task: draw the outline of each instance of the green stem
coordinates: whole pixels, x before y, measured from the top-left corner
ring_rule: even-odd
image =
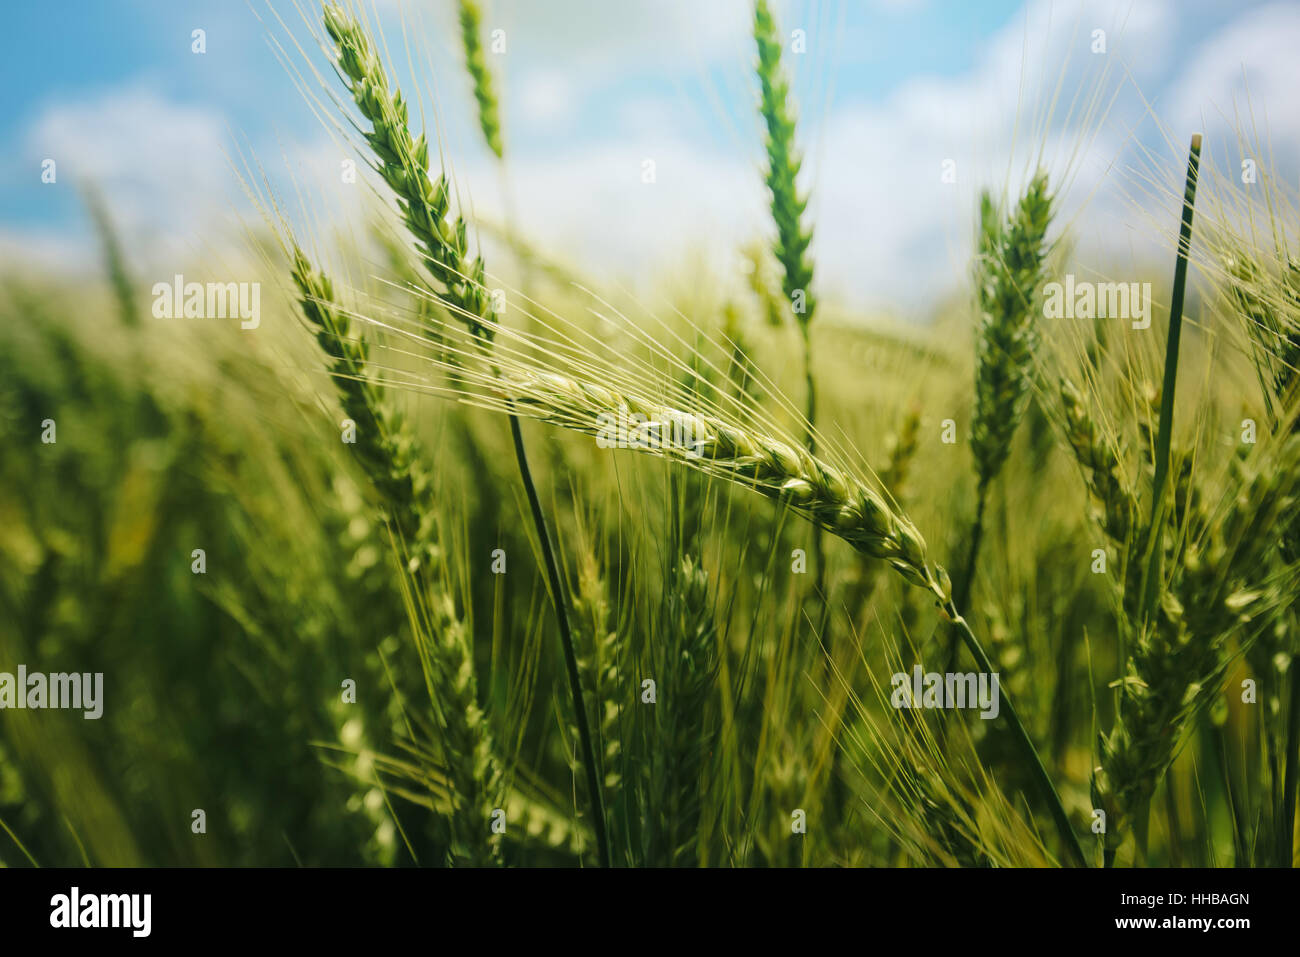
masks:
[[[611,867],[610,849],[606,830],[605,811],[571,629],[563,596],[561,579],[551,539],[528,463],[518,418],[512,414],[510,421],[515,453],[540,543],[558,623],[561,642],[575,714],[600,862],[603,867]]]
[[[1288,706],[1288,716],[1285,765],[1278,852],[1278,866],[1293,866],[1294,831],[1297,802],[1297,785],[1300,780],[1300,662],[1294,657],[1288,671],[1291,685]]]
[[[1077,866],[1087,867],[1087,860],[1056,789],[1009,696],[1004,690],[1001,694],[1001,708],[1026,761],[1032,769],[1051,811],[1062,840],[1067,850]],[[981,669],[990,674],[997,673],[991,661],[967,622],[958,612],[953,602],[948,600],[945,611],[960,633],[968,649]]]
[[[815,444],[816,397],[815,382],[812,363],[810,323],[802,320],[799,324],[803,349],[803,359],[806,393],[806,409],[807,428],[806,444],[811,455],[816,451]]]
[[[966,559],[954,586],[953,603],[957,608],[968,608],[977,566],[978,555],[983,535],[987,501],[988,483],[981,480],[978,487],[976,515],[972,528]],[[946,671],[954,672],[960,648],[958,632],[954,631],[950,638]]]
[[[1152,491],[1151,517],[1145,533],[1146,560],[1142,580],[1142,616],[1144,624],[1151,621],[1159,601],[1163,547],[1162,529],[1165,521],[1165,493],[1171,457],[1172,426],[1186,281],[1202,135],[1194,134],[1191,141],[1171,302],[1155,459],[1155,472]],[[1135,864],[1145,866],[1149,820],[1149,799],[1142,801],[1135,813],[1134,830],[1137,846]]]
[[[1245,789],[1236,787],[1227,744],[1227,739],[1221,727],[1211,725],[1211,736],[1217,755],[1225,798],[1231,816],[1234,853],[1234,867],[1242,867],[1251,866],[1247,834],[1248,825],[1246,809],[1242,805]]]
[[[572,702],[575,713],[589,799],[593,816],[599,857],[603,867],[611,867],[611,855],[606,828],[606,810],[577,662],[576,653],[558,566],[549,532],[531,474],[518,417],[511,415],[510,420],[513,444],[522,481],[525,487],[535,528],[540,542],[558,624]],[[514,195],[503,151],[494,147],[498,157],[497,167],[501,180],[501,191],[506,208],[505,224],[508,244],[516,250],[515,209]],[[527,257],[519,256],[523,277],[523,288],[528,289],[529,265]]]
[[[1169,863],[1171,867],[1180,867],[1184,864],[1182,851],[1183,839],[1176,792],[1173,785],[1173,777],[1167,777],[1165,784],[1165,812],[1168,823],[1169,835]]]
[[[1148,621],[1155,609],[1159,594],[1160,566],[1163,556],[1161,529],[1165,491],[1170,463],[1172,425],[1186,281],[1201,144],[1201,134],[1194,134],[1191,142],[1171,303],[1155,461],[1151,518],[1147,534],[1148,563],[1144,573],[1143,610]]]
[[[1134,830],[1135,840],[1135,855],[1133,863],[1135,867],[1146,867],[1148,854],[1150,798],[1144,798],[1135,812]]]
[[[803,360],[806,389],[806,417],[807,423],[806,446],[810,454],[815,454],[816,448],[815,435],[816,395],[814,375],[813,371],[809,322],[804,321],[799,323],[803,349]],[[821,528],[815,528],[813,534],[813,554],[815,569],[815,592],[826,606],[830,599],[825,590],[824,546]]]

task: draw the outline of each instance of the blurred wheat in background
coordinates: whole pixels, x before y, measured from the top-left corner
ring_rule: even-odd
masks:
[[[267,157],[232,146],[231,171],[250,203],[245,240],[262,291],[259,323],[157,318],[108,194],[83,184],[108,279],[69,283],[11,267],[0,284],[0,668],[105,674],[104,716],[7,706],[0,714],[0,860],[7,864],[562,866],[1291,866],[1300,765],[1296,599],[1300,589],[1299,203],[1284,174],[1247,182],[1190,130],[1161,130],[1165,150],[1121,175],[1163,258],[1140,271],[1081,256],[1070,216],[1083,144],[1056,141],[1052,111],[1083,115],[1085,139],[1105,127],[1106,83],[1042,95],[999,183],[980,184],[961,293],[912,325],[879,322],[826,285],[815,195],[801,152],[813,141],[794,104],[799,35],[766,0],[747,8],[753,173],[766,218],[708,279],[656,274],[636,290],[565,262],[515,214],[528,171],[515,153],[491,6],[451,2],[455,57],[432,68],[414,19],[390,37],[369,5],[301,2],[257,13],[302,101],[277,108],[315,113],[365,188],[360,212],[340,222],[301,183],[285,187]],[[501,218],[478,215],[440,121],[452,98],[469,104],[500,189]],[[987,712],[909,692],[914,672],[999,693]],[[1234,150],[1269,155],[1252,123],[1240,123]],[[1049,309],[1050,284],[1093,297]]]

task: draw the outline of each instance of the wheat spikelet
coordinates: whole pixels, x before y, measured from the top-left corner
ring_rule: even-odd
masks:
[[[468,259],[468,226],[462,217],[451,223],[447,179],[440,175],[436,183],[430,179],[427,143],[423,134],[416,140],[411,138],[406,106],[399,89],[390,90],[386,72],[363,26],[335,3],[324,10],[325,29],[336,45],[336,67],[364,118],[370,122],[372,130],[363,134],[376,155],[378,171],[397,195],[405,223],[415,238],[429,270],[444,288],[436,299],[467,326],[481,350],[487,351],[495,335],[490,297],[484,284],[485,267],[481,258]],[[527,458],[518,420],[512,415],[510,424],[515,456],[540,544],[559,628],[559,637],[581,742],[601,864],[608,866],[610,859],[602,795],[565,603],[561,590],[560,572]],[[429,322],[426,335],[436,327]]]
[[[658,656],[660,698],[654,713],[654,746],[647,749],[647,808],[653,816],[648,862],[665,866],[692,865],[697,861],[691,844],[697,837],[701,800],[701,773],[704,757],[714,734],[705,712],[714,685],[716,656],[716,628],[710,596],[708,573],[694,555],[687,553],[673,559],[665,591],[664,654]]]
[[[129,269],[121,240],[106,202],[98,188],[93,186],[86,189],[85,194],[86,205],[91,215],[100,240],[105,263],[117,302],[120,320],[126,327],[138,326],[140,316],[134,280]]]
[[[622,714],[619,705],[619,681],[625,667],[623,638],[612,619],[608,587],[596,554],[584,530],[579,549],[572,606],[577,643],[585,652],[578,662],[592,704],[593,718],[592,725],[597,741],[602,780],[606,793],[606,807],[614,807],[621,784],[622,744],[621,736]]]
[[[1289,259],[1276,277],[1263,269],[1251,255],[1239,253],[1226,260],[1224,269],[1232,304],[1245,323],[1255,349],[1255,357],[1269,408],[1276,420],[1283,412],[1300,370],[1300,262]]]
[[[810,451],[815,451],[816,395],[810,333],[816,303],[811,290],[813,270],[807,251],[813,234],[802,225],[807,199],[800,196],[797,181],[802,161],[795,142],[795,122],[789,85],[781,60],[781,42],[777,25],[765,0],[755,0],[753,31],[758,53],[758,73],[761,90],[760,111],[765,122],[767,162],[766,182],[771,194],[771,210],[777,233],[774,254],[783,271],[783,291],[796,320],[803,346],[808,431],[806,441]],[[822,562],[817,561],[820,578]],[[759,264],[755,261],[756,278]]]
[[[919,447],[921,416],[919,406],[914,406],[909,409],[897,431],[891,435],[887,445],[885,466],[880,473],[881,483],[897,501],[901,500],[905,484]]]
[[[772,288],[769,273],[768,251],[759,241],[746,245],[741,251],[745,261],[745,270],[746,282],[752,294],[762,308],[762,314],[767,325],[773,328],[780,328],[784,323],[784,313],[780,297]]]
[[[1126,547],[1133,531],[1137,513],[1137,502],[1122,474],[1121,462],[1116,450],[1105,441],[1096,423],[1086,409],[1082,395],[1072,382],[1063,378],[1060,388],[1064,417],[1064,434],[1078,463],[1084,471],[1089,490],[1101,507],[1101,524],[1108,537],[1119,546]]]

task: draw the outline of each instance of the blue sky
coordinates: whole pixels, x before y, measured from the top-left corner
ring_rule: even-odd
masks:
[[[1160,170],[1176,175],[1180,150],[1163,142],[1157,118],[1183,141],[1193,128],[1205,128],[1209,151],[1236,149],[1225,115],[1245,103],[1243,76],[1250,82],[1250,104],[1266,121],[1279,171],[1294,186],[1300,145],[1299,4],[1148,0],[945,2],[938,0],[796,0],[776,5],[784,31],[805,30],[808,53],[791,57],[817,235],[815,250],[827,294],[874,306],[920,307],[961,275],[976,190],[1018,182],[1038,151],[1069,190],[1065,203],[1084,241],[1140,246],[1119,169],[1131,164],[1143,144],[1156,151]],[[0,112],[0,249],[43,262],[92,262],[95,254],[75,187],[83,179],[98,183],[146,267],[162,270],[233,248],[238,222],[257,216],[238,191],[226,157],[237,146],[306,187],[334,219],[356,207],[336,182],[341,149],[311,112],[267,37],[288,41],[263,0],[67,0],[55,15],[47,2],[10,2]],[[742,0],[485,0],[485,27],[506,30],[507,52],[491,61],[503,78],[511,186],[522,226],[533,238],[596,273],[652,277],[706,246],[727,269],[726,252],[765,229],[748,4]],[[454,29],[453,0],[381,1],[376,10],[401,62],[402,22],[418,66],[396,70],[404,86],[418,75],[426,118],[437,114],[445,151],[477,212],[494,217],[503,208],[498,175],[477,138]],[[1116,94],[1104,121],[1069,113],[1076,91]],[[308,39],[291,2],[272,2],[299,39]],[[40,183],[41,160],[58,161],[58,184]],[[657,182],[648,190],[638,174],[646,158],[656,161]],[[1093,29],[1106,30],[1108,49],[1101,57],[1089,50]],[[191,30],[206,30],[207,53],[191,53]],[[1041,122],[1058,80],[1063,91],[1049,122]],[[941,183],[938,170],[950,158],[959,182]],[[323,71],[325,56],[307,42],[307,57]],[[292,50],[295,69],[308,62]]]

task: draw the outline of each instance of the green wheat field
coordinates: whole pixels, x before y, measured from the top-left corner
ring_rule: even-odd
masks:
[[[439,65],[439,84],[406,88],[408,35],[382,35],[369,5],[301,2],[258,11],[303,99],[340,143],[369,192],[363,214],[340,222],[271,174],[277,159],[231,144],[231,175],[249,200],[245,242],[257,276],[178,260],[174,278],[140,271],[114,220],[112,197],[85,185],[103,268],[73,283],[17,267],[0,271],[0,856],[6,866],[1009,867],[1292,866],[1300,770],[1300,515],[1300,201],[1266,165],[1251,186],[1192,129],[1164,130],[1168,148],[1130,181],[1134,218],[1163,251],[1148,270],[1099,269],[1080,258],[1067,204],[1075,143],[1057,144],[1028,111],[1018,161],[968,212],[975,254],[961,265],[963,294],[911,322],[882,322],[821,287],[788,32],[765,0],[753,2],[746,44],[759,139],[751,145],[769,216],[727,276],[654,275],[654,298],[603,280],[506,218],[478,217],[436,125],[437,96],[467,102],[507,192],[516,174],[487,13],[473,0],[455,2],[459,59]],[[54,682],[33,697],[35,673],[82,675],[82,707],[54,707]],[[1097,90],[1062,91],[1053,108],[1105,112]],[[1246,121],[1232,150],[1268,156]],[[103,676],[97,717],[89,716],[91,675]]]

